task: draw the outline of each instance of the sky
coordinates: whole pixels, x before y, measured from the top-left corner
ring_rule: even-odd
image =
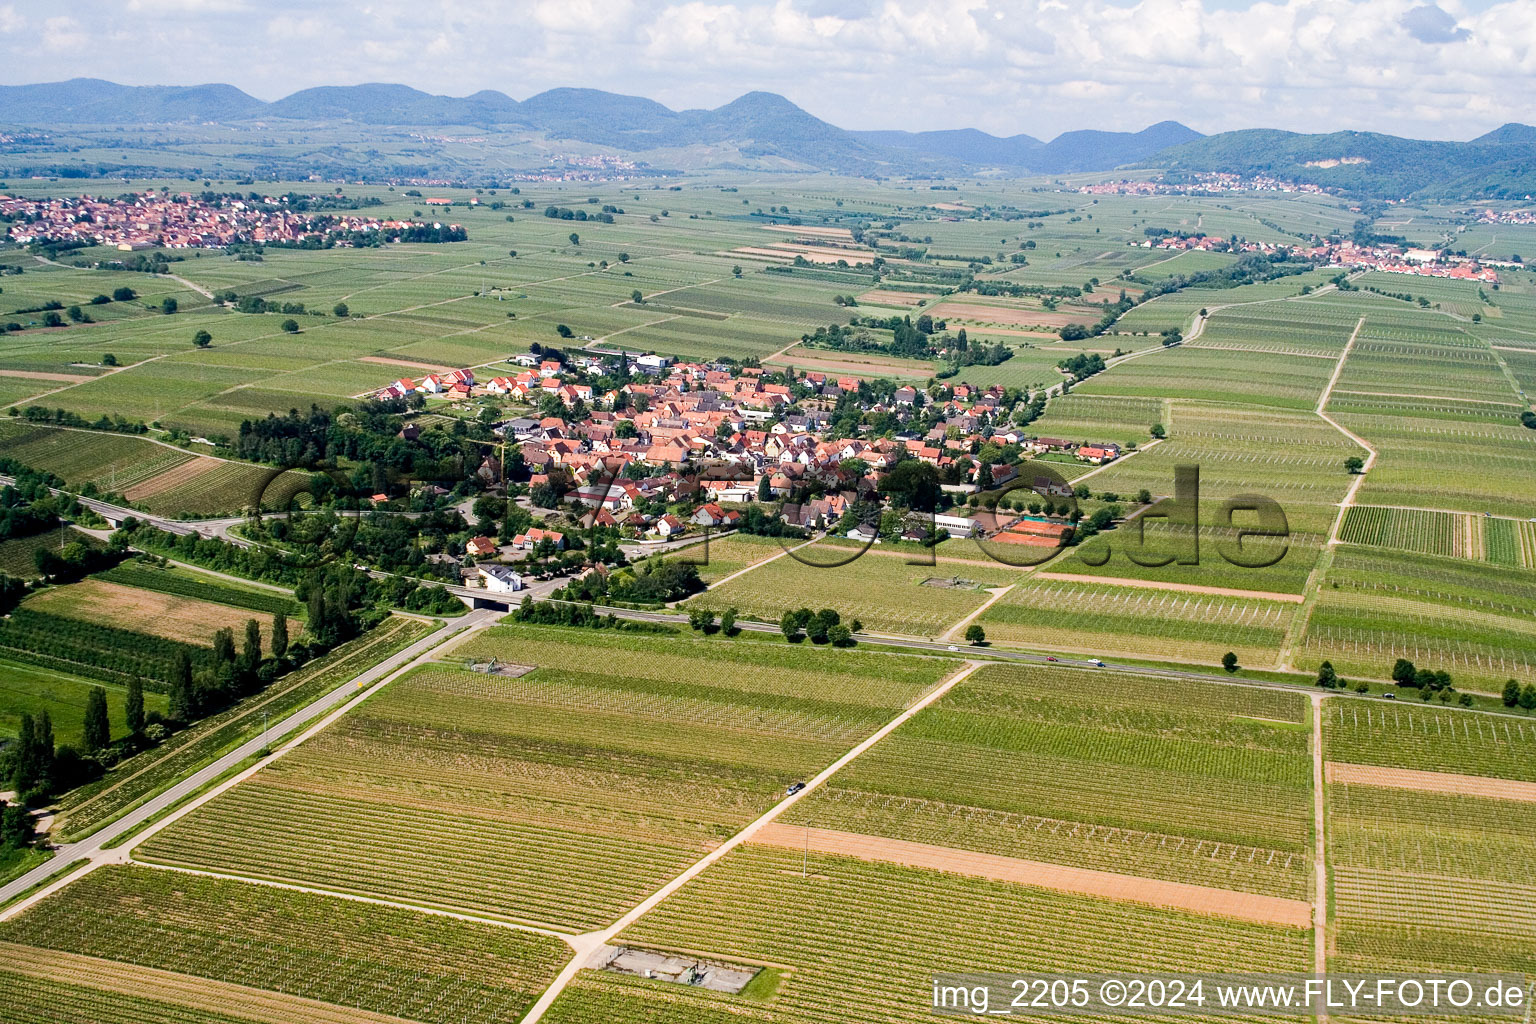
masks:
[[[1423,138],[1468,139],[1508,121],[1536,121],[1530,97],[1536,78],[1536,0],[787,0],[64,0],[0,0],[0,85],[95,77],[133,85],[226,82],[268,101],[308,86],[396,82],[448,96],[495,88],[519,100],[556,86],[581,86],[650,97],[676,109],[717,106],[753,89],[780,93],[817,116],[845,128],[918,130],[972,127],[1000,135],[1024,133],[1043,138],[1080,127],[1132,131],[1171,118],[1205,133],[1258,126],[1302,131],[1371,130]]]

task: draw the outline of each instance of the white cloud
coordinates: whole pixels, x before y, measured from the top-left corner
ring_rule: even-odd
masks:
[[[68,16],[58,16],[45,19],[42,40],[44,49],[57,53],[64,54],[80,51],[85,45],[87,37],[76,20]]]
[[[716,106],[754,88],[781,92],[813,113],[850,128],[976,126],[1000,134],[1050,135],[1082,126],[1133,130],[1169,117],[1206,131],[1261,125],[1301,130],[1372,129],[1436,137],[1469,137],[1507,120],[1530,119],[1526,97],[1536,79],[1536,24],[1526,0],[1269,0],[1240,5],[1198,0],[428,0],[364,0],[321,4],[292,0],[70,0],[70,17],[51,17],[55,0],[17,0],[0,5],[0,80],[17,84],[87,74],[136,84],[228,81],[268,99],[311,85],[390,80],[457,96],[493,87],[519,99],[554,86],[586,86],[648,96],[675,106]],[[43,26],[41,48],[18,33],[34,10]],[[83,45],[81,23],[113,45]]]
[[[245,0],[129,0],[127,7],[128,11],[137,14],[161,15],[165,14],[186,15],[238,12],[251,9]]]

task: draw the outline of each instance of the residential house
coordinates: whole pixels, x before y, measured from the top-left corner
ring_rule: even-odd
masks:
[[[510,567],[492,563],[485,563],[475,566],[482,585],[487,591],[498,593],[511,593],[523,590],[526,584],[524,576]]]
[[[466,544],[466,553],[470,556],[476,558],[487,558],[495,556],[498,551],[498,546],[493,538],[478,536],[470,539]]]

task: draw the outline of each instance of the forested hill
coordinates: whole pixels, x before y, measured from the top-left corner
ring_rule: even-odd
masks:
[[[1509,124],[1469,142],[1415,140],[1369,132],[1306,134],[1260,129],[1226,132],[1177,145],[1143,161],[1145,166],[1166,168],[1169,173],[1220,172],[1263,174],[1378,196],[1395,197],[1414,195],[1461,198],[1523,198],[1536,191],[1536,128],[1518,124]]]

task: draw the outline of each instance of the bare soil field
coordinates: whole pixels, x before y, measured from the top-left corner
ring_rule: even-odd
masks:
[[[786,262],[792,261],[794,254],[786,250],[757,247],[741,247],[727,251],[724,255],[737,256],[745,256],[751,258],[767,260],[778,260]]]
[[[939,297],[935,294],[878,289],[873,289],[855,297],[859,302],[877,305],[891,305],[914,306],[921,301],[931,301]]]
[[[455,367],[451,367],[391,357],[375,356],[360,356],[357,361],[367,363],[398,366],[422,371],[440,373],[450,372]]]
[[[1307,902],[987,854],[964,850],[826,829],[810,828],[772,823],[755,833],[750,842],[797,850],[808,848],[815,852],[880,861],[1023,884],[1054,890],[1171,908],[1196,913],[1224,916],[1261,923],[1306,929],[1312,927],[1312,906]]]
[[[833,239],[852,241],[851,230],[844,228],[840,228],[813,226],[812,227],[785,225],[762,225],[763,230],[787,233],[818,236]]]
[[[154,476],[127,489],[123,495],[131,502],[163,493],[185,484],[215,469],[224,464],[221,460],[199,456]]]
[[[261,624],[263,642],[269,642],[270,616],[199,600],[144,590],[96,579],[88,579],[78,583],[48,589],[26,600],[27,607],[51,614],[151,634],[186,643],[210,647],[216,630],[227,627],[235,631],[237,645],[243,642],[243,631],[247,620],[254,618]],[[290,619],[290,636],[298,636],[302,624]]]
[[[1334,762],[1326,762],[1326,779],[1330,783],[1374,786],[1529,802],[1536,802],[1536,783],[1489,777]]]
[[[94,380],[94,376],[38,371],[29,371],[9,369],[0,369],[0,376],[7,377],[51,381],[66,383],[79,383]]]
[[[925,361],[905,360],[873,354],[842,353],[808,348],[797,344],[778,356],[763,360],[768,365],[792,365],[798,369],[864,377],[897,376],[926,378],[933,375],[934,365]]]
[[[972,303],[943,302],[928,311],[937,319],[1020,325],[1041,325],[1059,327],[1075,322],[1084,322],[1086,315],[1073,315],[1045,310],[1021,309],[1012,307],[984,305]]]

